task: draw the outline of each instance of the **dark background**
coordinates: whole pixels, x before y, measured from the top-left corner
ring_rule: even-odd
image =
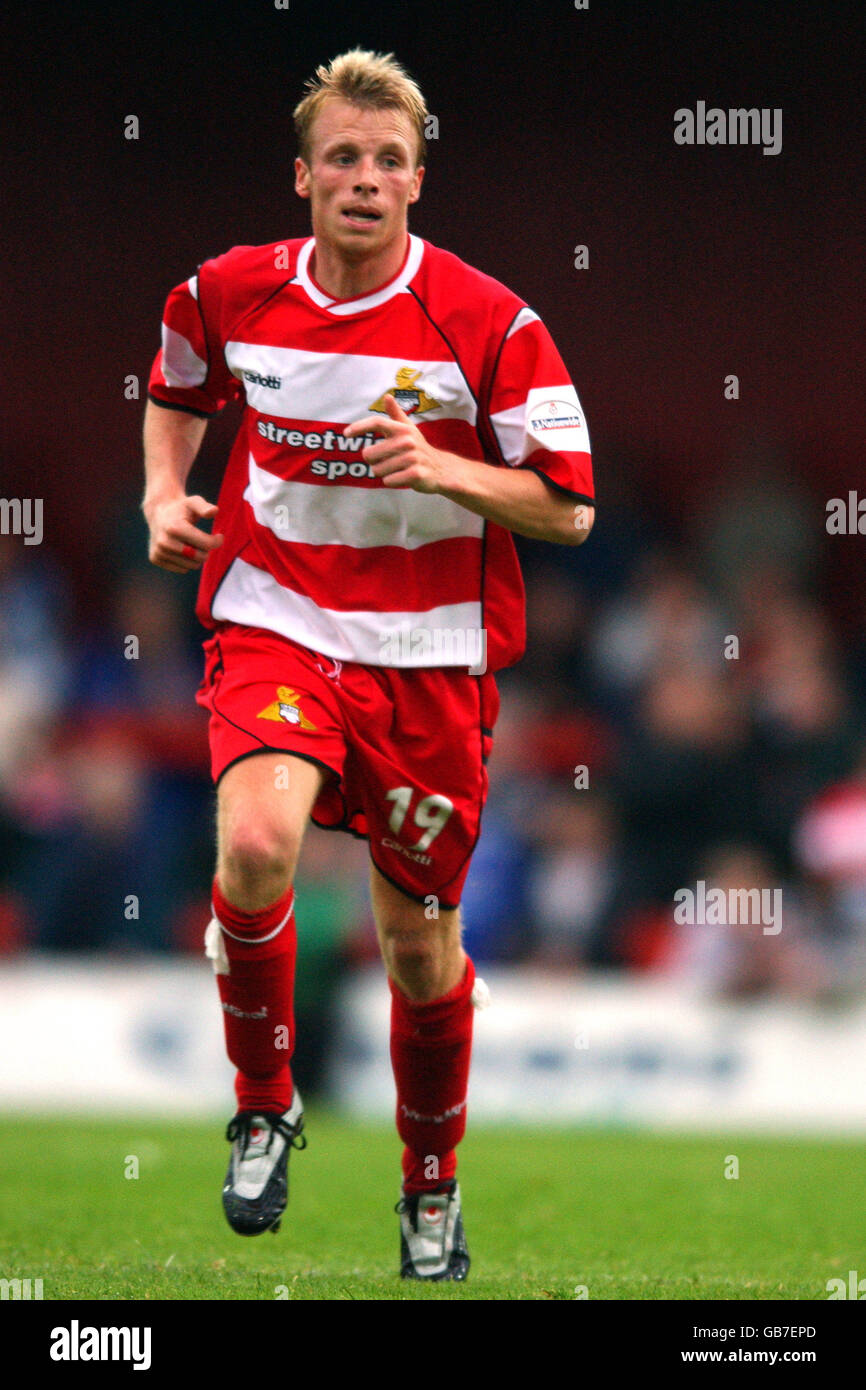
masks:
[[[531,960],[554,969],[684,969],[715,990],[819,996],[866,986],[866,613],[862,535],[827,535],[826,502],[863,486],[864,17],[858,4],[604,3],[370,5],[241,3],[26,5],[5,17],[0,497],[44,498],[45,542],[38,547],[0,536],[0,950],[200,950],[214,855],[205,720],[192,701],[201,666],[193,580],[159,574],[147,565],[140,438],[143,398],[167,293],[207,258],[240,243],[269,243],[308,232],[307,206],[293,195],[291,112],[315,66],[354,45],[394,52],[419,82],[439,125],[412,230],[502,280],[540,312],[567,363],[589,420],[598,498],[597,527],[581,549],[520,543],[528,582],[528,652],[518,669],[505,673],[483,830],[466,889],[467,948],[479,960]],[[309,1019],[299,1033],[313,1069],[329,1032],[322,1006],[342,968],[376,954],[364,895],[365,849],[342,836],[308,836],[299,878],[298,918]],[[674,931],[672,894],[699,876],[727,886],[786,888],[782,935]],[[673,112],[697,104],[782,109],[782,153],[768,157],[759,146],[677,146]],[[231,409],[211,425],[190,486],[214,498],[238,416]],[[574,269],[575,245],[589,247],[589,270]],[[127,635],[140,638],[140,660],[124,659]],[[126,376],[138,377],[142,400],[124,398]],[[140,139],[124,139],[126,116],[139,117]],[[739,400],[724,399],[727,375],[739,377]],[[576,765],[589,768],[589,788],[574,788]],[[742,643],[735,660],[722,647],[731,634]]]
[[[591,425],[602,517],[625,495],[648,505],[647,524],[666,533],[751,465],[756,446],[813,490],[817,505],[863,478],[863,15],[858,4],[593,3],[580,12],[567,0],[534,3],[353,4],[294,0],[286,11],[264,1],[205,3],[22,6],[4,20],[6,106],[3,263],[5,313],[2,495],[44,496],[48,543],[69,564],[80,600],[99,607],[103,585],[102,527],[138,484],[141,404],[123,399],[124,376],[147,378],[166,292],[207,257],[238,243],[264,243],[307,232],[307,208],[292,194],[292,108],[315,65],[354,44],[395,52],[419,82],[441,125],[412,229],[506,282],[544,316],[571,370]],[[757,147],[679,147],[673,141],[673,110],[702,100],[717,105],[783,108],[783,150],[774,158]],[[837,544],[829,578],[850,620],[855,541]],[[203,458],[218,465],[227,442],[213,429]],[[723,377],[740,376],[740,401],[724,400]],[[575,244],[589,245],[590,270],[573,268]],[[124,140],[125,115],[140,117],[140,140]]]

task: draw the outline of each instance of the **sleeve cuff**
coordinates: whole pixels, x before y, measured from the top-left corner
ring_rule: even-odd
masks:
[[[166,401],[155,395],[152,391],[148,391],[146,398],[162,408],[187,413],[199,418],[208,419],[219,413],[218,409],[206,411],[188,405]]]
[[[596,502],[594,498],[586,494],[568,488],[557,482],[536,465],[519,465],[525,471],[530,471],[536,474],[544,483],[557,492],[573,498],[577,501],[591,506],[596,507]]]

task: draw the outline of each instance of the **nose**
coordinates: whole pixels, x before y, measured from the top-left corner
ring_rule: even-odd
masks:
[[[356,192],[374,192],[378,187],[375,162],[371,156],[366,156],[360,162],[356,170],[356,179],[354,187]]]

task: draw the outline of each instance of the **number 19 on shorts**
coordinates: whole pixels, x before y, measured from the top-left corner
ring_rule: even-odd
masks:
[[[412,819],[415,826],[423,832],[420,839],[411,848],[422,851],[426,850],[444,827],[454,809],[453,802],[448,798],[439,794],[431,794],[422,798],[416,806]],[[385,793],[385,799],[394,803],[389,819],[389,826],[394,835],[399,835],[417,789],[405,786],[395,788]]]

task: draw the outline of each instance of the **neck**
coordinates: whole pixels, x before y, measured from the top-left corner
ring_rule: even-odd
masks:
[[[343,300],[362,296],[371,293],[394,278],[400,270],[406,256],[408,245],[408,232],[404,233],[374,255],[352,260],[347,259],[341,251],[317,239],[310,265],[310,273],[324,292],[334,299]]]

